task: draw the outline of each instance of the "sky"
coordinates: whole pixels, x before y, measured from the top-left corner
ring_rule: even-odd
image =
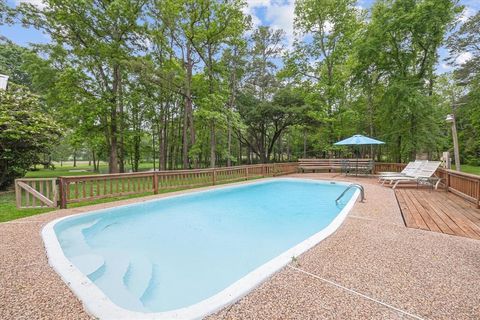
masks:
[[[276,29],[282,29],[285,33],[285,40],[287,47],[293,43],[294,37],[293,31],[294,9],[294,0],[246,0],[247,6],[244,10],[246,13],[251,15],[254,26],[266,25]],[[0,26],[0,34],[17,43],[26,46],[31,43],[47,43],[49,39],[48,35],[42,34],[39,30],[25,28],[19,25],[12,26]],[[461,20],[464,21],[470,16],[474,15],[480,8],[480,0],[460,0],[459,3],[465,7]],[[436,72],[441,73],[451,70],[451,68],[444,60],[448,54],[446,48],[439,48],[440,57]],[[43,6],[42,0],[7,0],[7,3],[13,6],[21,2],[28,2],[39,6]],[[357,0],[357,6],[367,9],[371,6],[374,0]],[[464,53],[457,58],[457,63],[462,63],[466,61],[471,57],[469,53]]]

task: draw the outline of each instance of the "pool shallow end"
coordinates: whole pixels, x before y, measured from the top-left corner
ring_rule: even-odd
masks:
[[[64,254],[56,235],[54,228],[57,223],[65,219],[71,218],[71,216],[60,218],[49,223],[42,229],[42,235],[50,264],[82,302],[86,311],[92,315],[101,319],[197,319],[213,313],[231,304],[244,296],[268,278],[288,264],[292,258],[298,256],[314,246],[337,230],[342,223],[353,206],[360,193],[357,189],[345,206],[327,227],[267,262],[213,296],[190,306],[170,311],[149,313],[136,312],[122,308],[111,301],[90,279],[74,266]],[[240,185],[252,185],[274,180],[286,180],[304,182],[319,182],[313,180],[290,178],[276,178],[241,184]],[[204,191],[190,190],[180,195],[168,196],[162,199],[182,196],[194,193],[200,193],[212,191],[218,188],[214,188]],[[98,213],[105,210],[98,210],[91,212],[83,213],[82,216],[94,213]],[[220,188],[235,188],[237,185],[224,186]],[[348,183],[333,182],[340,185],[348,185]],[[153,199],[148,201],[161,201],[161,199]]]

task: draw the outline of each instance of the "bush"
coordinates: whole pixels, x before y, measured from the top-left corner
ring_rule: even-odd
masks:
[[[61,135],[61,129],[54,119],[41,111],[39,99],[24,87],[11,84],[8,91],[0,90],[0,190],[4,190],[12,184],[15,178],[23,177],[28,169],[35,163],[39,163],[39,155],[51,152],[52,146],[56,144]]]

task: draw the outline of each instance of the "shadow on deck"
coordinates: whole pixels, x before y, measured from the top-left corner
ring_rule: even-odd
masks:
[[[436,191],[408,188],[395,189],[395,193],[402,212],[403,218],[407,227],[471,238],[480,240],[480,209],[478,209],[472,204],[454,194],[443,191]]]

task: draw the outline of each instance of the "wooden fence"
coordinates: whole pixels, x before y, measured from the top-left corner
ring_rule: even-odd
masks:
[[[237,181],[288,174],[297,172],[298,163],[277,163],[206,169],[164,171],[98,175],[70,176],[47,179],[17,179],[15,183],[16,191],[17,207],[22,208],[54,207],[58,205],[62,208],[66,208],[68,204],[121,196],[152,193],[156,194],[162,191],[169,191],[204,186],[220,184]]]
[[[32,178],[28,179],[15,179],[16,205],[19,208],[32,208],[55,207],[57,206],[58,199],[57,178]]]
[[[208,169],[165,171],[101,175],[75,176],[41,179],[17,179],[15,185],[17,207],[22,208],[56,207],[66,208],[69,203],[83,202],[106,198],[136,194],[158,193],[162,191],[175,190],[226,183],[230,182],[295,173],[298,171],[298,162],[289,163],[264,164]],[[456,194],[480,207],[480,176],[444,169],[438,169],[436,173],[442,180],[442,186],[448,191]],[[400,172],[406,164],[394,163],[375,163],[374,173],[385,171]]]
[[[480,176],[478,175],[471,174],[460,172],[454,170],[446,169],[441,168],[437,170],[436,175],[442,179],[442,184],[447,192],[451,192],[467,200],[476,204],[477,208],[480,208]]]

